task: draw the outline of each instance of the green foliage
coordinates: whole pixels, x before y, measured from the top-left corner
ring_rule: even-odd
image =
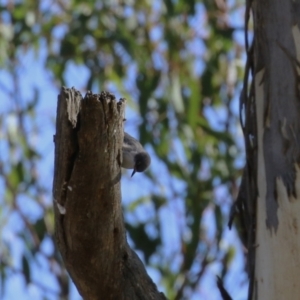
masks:
[[[187,299],[198,290],[201,278],[210,265],[217,262],[222,263],[222,277],[226,275],[235,253],[231,246],[227,249],[221,248],[231,197],[225,196],[225,201],[218,199],[216,192],[219,187],[226,189],[227,194],[233,194],[240,172],[235,168],[240,151],[236,145],[237,118],[232,110],[232,102],[236,96],[240,71],[234,62],[240,59],[240,54],[233,39],[234,30],[227,21],[233,11],[239,8],[239,1],[235,2],[235,6],[218,7],[214,1],[94,1],[57,1],[36,5],[36,1],[28,0],[18,3],[0,4],[0,64],[10,75],[14,82],[12,88],[4,89],[0,81],[0,88],[13,103],[0,117],[1,125],[1,142],[7,153],[7,158],[0,156],[0,174],[4,188],[0,223],[4,227],[8,217],[4,211],[8,213],[17,212],[24,225],[20,238],[28,248],[22,257],[22,273],[27,284],[31,282],[31,265],[41,254],[53,269],[63,268],[56,250],[47,255],[41,250],[42,244],[47,238],[53,239],[53,221],[51,207],[45,197],[51,198],[51,180],[46,184],[41,181],[42,176],[49,175],[53,170],[45,170],[45,174],[38,174],[37,167],[44,156],[29,142],[32,135],[42,135],[42,130],[36,125],[37,111],[41,91],[35,87],[31,99],[21,100],[20,92],[22,57],[30,50],[34,50],[38,58],[40,50],[46,53],[45,68],[55,80],[57,87],[65,85],[69,63],[86,67],[89,73],[86,82],[82,82],[80,87],[95,92],[106,89],[113,84],[117,92],[128,100],[128,107],[136,107],[142,122],[138,126],[141,142],[156,153],[156,161],[167,171],[163,172],[154,165],[146,175],[152,184],[146,195],[152,204],[151,211],[155,216],[132,222],[130,216],[146,205],[140,198],[124,207],[128,233],[135,247],[143,253],[146,263],[159,271],[162,278],[159,284],[170,299]],[[172,254],[166,254],[164,236],[168,230],[163,231],[163,223],[170,221],[161,216],[166,209],[172,215],[179,215],[176,226],[176,238]],[[6,263],[0,265],[2,287],[7,280],[10,269],[18,273],[10,263],[10,252],[0,249],[0,255]],[[18,200],[21,196],[35,203],[43,213],[34,217],[23,211]],[[68,297],[67,281],[65,272],[53,271],[61,290],[60,297]],[[147,229],[148,224],[155,226],[158,236],[151,237]],[[214,223],[215,230],[209,228],[204,216],[211,211],[210,222]],[[9,115],[16,119],[15,125],[8,124],[5,118]],[[175,265],[172,256],[180,257]],[[234,78],[229,78],[229,72],[237,74]],[[48,141],[52,142],[52,136],[47,136]],[[57,88],[49,83],[50,87]]]
[[[155,253],[157,246],[161,245],[161,241],[160,237],[154,238],[149,237],[145,229],[145,226],[148,225],[144,223],[140,223],[136,226],[132,226],[131,224],[127,224],[127,229],[130,233],[130,237],[135,241],[135,245],[136,249],[141,250],[143,253],[145,258],[145,262],[149,264],[149,258]]]

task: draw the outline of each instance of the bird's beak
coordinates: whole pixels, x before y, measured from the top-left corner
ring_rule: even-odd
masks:
[[[131,175],[132,178],[133,176],[136,172],[136,170],[134,168],[133,171]]]

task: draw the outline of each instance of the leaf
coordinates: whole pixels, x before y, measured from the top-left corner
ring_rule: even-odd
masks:
[[[37,220],[34,225],[35,230],[41,242],[43,240],[45,235],[47,232],[47,228],[45,223],[44,218],[41,218]]]
[[[25,256],[24,254],[22,257],[22,266],[23,272],[27,286],[31,281],[30,266],[28,261],[26,257]]]
[[[1,299],[4,295],[5,282],[7,278],[6,274],[6,270],[5,266],[2,262],[1,260],[0,266],[0,270],[1,282],[0,297],[1,295]]]

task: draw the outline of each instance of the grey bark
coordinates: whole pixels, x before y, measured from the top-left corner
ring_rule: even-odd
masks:
[[[269,229],[276,231],[279,225],[277,212],[278,208],[277,194],[275,180],[280,177],[283,181],[289,196],[293,195],[296,198],[295,178],[296,174],[294,164],[299,162],[300,154],[300,138],[298,134],[300,130],[300,122],[299,113],[300,109],[299,76],[296,69],[297,59],[295,40],[293,36],[293,27],[300,23],[300,18],[299,1],[253,1],[253,12],[255,37],[254,52],[254,77],[260,70],[265,70],[263,81],[265,98],[262,104],[264,117],[263,122],[264,137],[263,135],[265,168],[267,183],[267,191],[266,202],[267,214],[266,223]]]
[[[147,274],[141,261],[132,249],[128,247],[122,213],[120,188],[123,133],[123,118],[125,106],[125,100],[116,101],[113,95],[103,92],[99,95],[88,93],[83,100],[79,92],[74,89],[63,88],[58,98],[55,143],[55,160],[53,188],[56,242],[66,267],[79,292],[84,299],[166,299],[163,293],[158,292],[155,285]]]
[[[242,219],[248,251],[248,270],[250,282],[248,299],[292,299],[299,295],[299,285],[295,283],[299,275],[299,242],[298,226],[293,226],[299,222],[299,183],[300,139],[299,135],[300,125],[299,113],[300,109],[299,75],[300,43],[299,27],[300,23],[300,1],[264,0],[247,0],[245,17],[247,61],[243,91],[241,98],[241,121],[245,139],[246,154],[247,158],[239,198],[233,210],[237,207]],[[254,38],[251,48],[249,43],[247,30],[251,12],[253,16]]]

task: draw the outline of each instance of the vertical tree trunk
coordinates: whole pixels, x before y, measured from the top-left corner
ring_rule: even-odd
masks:
[[[253,0],[252,5],[254,20],[254,92],[257,122],[257,189],[256,242],[249,251],[255,250],[255,273],[253,289],[253,299],[298,299],[300,294],[300,175],[299,171],[300,149],[300,84],[299,75],[300,47],[300,6],[299,1],[261,0]]]
[[[123,135],[123,119],[125,103],[122,99],[117,103],[113,95],[104,92],[99,95],[87,94],[84,100],[75,89],[67,89],[63,88],[58,100],[55,142],[55,165],[53,189],[57,245],[70,275],[83,298],[88,300],[97,299],[165,299],[163,294],[159,293],[136,254],[131,250],[127,243],[122,213],[120,185]]]

